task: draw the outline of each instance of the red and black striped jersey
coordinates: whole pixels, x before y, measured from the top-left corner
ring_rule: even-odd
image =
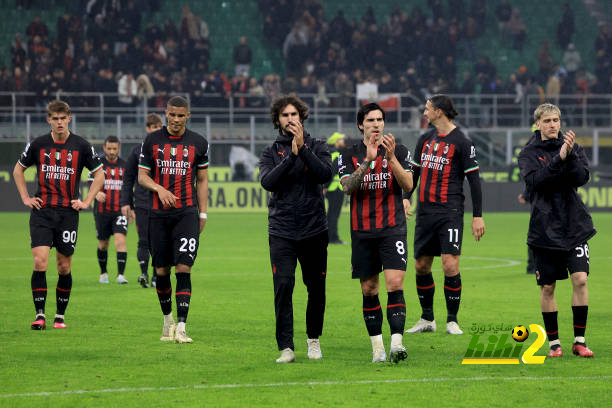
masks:
[[[351,211],[351,232],[361,237],[378,237],[389,233],[406,234],[406,228],[405,215],[402,202],[402,190],[384,156],[385,150],[381,146],[378,150],[377,156],[365,174],[359,188],[352,193],[350,205]],[[340,152],[338,159],[339,175],[341,180],[351,175],[366,158],[366,146],[362,141]],[[402,167],[406,171],[412,171],[410,152],[403,144],[396,144],[395,155]]]
[[[105,176],[103,189],[100,191],[106,194],[105,202],[96,201],[94,207],[94,213],[115,213],[120,212],[120,194],[126,169],[126,161],[119,157],[115,162],[110,162],[106,157],[102,157],[101,159]],[[89,173],[88,181],[93,181],[93,174]]]
[[[36,164],[37,170],[37,180],[38,186],[35,196],[42,198],[42,207],[71,207],[71,200],[78,199],[81,174],[84,167],[88,168],[92,173],[97,171],[103,166],[92,145],[83,138],[75,134],[70,134],[64,142],[55,142],[50,133],[38,137],[26,146],[18,162],[24,169]]]
[[[159,130],[147,135],[142,145],[139,168],[150,170],[150,177],[157,183],[175,195],[178,199],[174,208],[168,207],[164,208],[157,193],[152,193],[152,203],[150,208],[154,212],[166,212],[173,209],[180,209],[197,205],[197,198],[195,188],[195,183],[197,176],[196,171],[208,168],[209,159],[208,154],[209,145],[206,139],[197,133],[186,129],[182,136],[173,136],[169,134],[165,126]]]
[[[476,151],[472,142],[459,128],[455,128],[447,135],[439,134],[434,128],[421,136],[416,145],[415,154],[412,164],[415,170],[414,184],[419,202],[417,210],[420,213],[442,213],[450,211],[458,211],[463,213],[465,198],[463,192],[463,185],[465,174],[479,170],[479,164],[476,158]],[[420,175],[420,182],[417,188],[417,180]]]

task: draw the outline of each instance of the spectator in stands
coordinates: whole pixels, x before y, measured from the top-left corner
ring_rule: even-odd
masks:
[[[561,87],[561,81],[559,80],[559,76],[554,73],[556,72],[551,72],[547,81],[546,86],[546,97],[547,101],[549,101],[554,104],[558,104],[559,100],[560,93]]]
[[[263,89],[264,87],[265,94],[268,100],[268,103],[275,99],[279,97],[281,93],[280,78],[277,74],[269,74],[264,77]]]
[[[155,22],[149,21],[145,30],[144,35],[144,39],[146,44],[154,44],[156,40],[160,40],[163,38],[163,34],[158,26],[153,23]]]
[[[25,60],[27,56],[27,52],[25,47],[22,41],[21,33],[16,33],[13,41],[11,45],[11,51],[10,49],[11,57],[11,63],[12,67],[23,67]]]
[[[473,16],[468,16],[465,27],[463,36],[464,42],[463,41],[464,49],[465,53],[468,60],[473,60],[476,58],[475,47],[475,41],[478,36],[478,29],[476,21]],[[417,49],[422,49],[421,47]]]
[[[498,20],[498,27],[501,34],[502,41],[506,40],[507,29],[507,25],[510,20],[512,12],[512,7],[509,3],[509,0],[503,0],[495,7],[495,14]]]
[[[610,57],[610,51],[603,49],[598,50],[595,62],[594,71],[598,83],[605,84],[612,73],[612,60]]]
[[[598,35],[595,40],[595,51],[597,52],[602,49],[606,51],[612,49],[612,37],[610,36],[608,27],[609,26],[605,25],[600,27],[600,31]]]
[[[252,62],[252,51],[250,47],[247,43],[247,36],[241,36],[239,44],[236,45],[233,50],[233,59],[235,71],[235,76],[249,75],[251,62]]]
[[[291,30],[287,35],[283,43],[283,55],[286,59],[288,58],[290,49],[298,45],[307,45],[308,41],[307,33],[303,26],[299,23],[296,23]]]
[[[199,27],[197,19],[194,13],[190,9],[188,5],[183,5],[181,17],[180,30],[180,34],[182,38],[187,38],[191,40],[191,41],[195,41],[200,38]]]
[[[70,15],[67,11],[64,14],[59,16],[57,20],[56,27],[56,36],[58,41],[62,47],[65,47],[66,45],[68,34],[68,28],[70,21]]]
[[[122,14],[123,14],[127,23],[130,27],[133,34],[140,32],[141,20],[141,10],[139,10],[133,0],[129,0],[126,7],[122,10]],[[142,8],[142,6],[139,7]]]
[[[480,36],[484,33],[484,30],[486,26],[486,4],[485,0],[473,0],[470,10],[470,14],[474,19],[476,23],[477,29],[478,27],[477,35]]]
[[[249,82],[248,91],[249,97],[246,104],[250,107],[264,107],[265,103],[265,92],[262,86],[255,77],[250,77]]]
[[[571,84],[575,83],[576,73],[581,64],[581,55],[573,43],[569,43],[563,57],[563,64],[567,72],[567,79]]]
[[[121,105],[126,107],[130,107],[134,106],[135,98],[137,95],[138,91],[136,82],[134,78],[134,74],[130,71],[129,71],[122,75],[118,82],[117,91],[119,95],[118,100]]]
[[[518,8],[514,8],[511,15],[510,19],[507,24],[507,27],[511,35],[512,39],[512,47],[516,50],[521,51],[527,34],[527,28],[523,21]]]
[[[155,91],[150,79],[146,74],[142,74],[137,77],[136,82],[136,87],[137,91],[136,94],[139,101],[148,100],[154,97]],[[142,106],[142,102],[137,105]]]
[[[36,36],[40,36],[42,40],[46,40],[48,33],[48,29],[45,23],[41,21],[40,16],[36,15],[33,21],[28,25],[26,29],[26,33],[31,40]]]
[[[176,26],[173,20],[169,18],[167,18],[164,22],[164,26],[163,35],[165,39],[166,40],[171,39],[175,41],[178,41],[179,35],[179,31]],[[197,27],[197,25],[194,31],[196,33],[198,32]]]
[[[106,67],[110,68],[113,66],[114,56],[109,44],[107,41],[103,41],[99,49],[98,47],[95,52],[97,55],[99,62],[100,67]]]
[[[573,10],[572,10],[567,2],[562,4],[563,13],[562,18],[557,27],[557,38],[559,45],[562,50],[566,49],[568,45],[571,41],[574,33],[575,27]]]
[[[479,56],[476,63],[474,66],[474,71],[476,75],[483,74],[487,81],[495,77],[497,71],[495,65],[491,63],[491,62],[488,56]]]
[[[104,41],[107,41],[110,35],[110,30],[104,22],[104,17],[99,13],[95,18],[93,24],[89,25],[87,31],[87,37],[93,44],[96,49],[99,49],[101,45]]]
[[[538,81],[541,84],[546,84],[550,71],[552,68],[552,58],[549,40],[545,40],[540,47],[538,51],[539,76]]]

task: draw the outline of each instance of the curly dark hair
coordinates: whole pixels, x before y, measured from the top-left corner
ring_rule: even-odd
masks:
[[[278,98],[271,104],[270,109],[270,115],[275,129],[280,128],[280,123],[279,119],[280,113],[284,110],[286,106],[293,105],[297,109],[302,123],[309,117],[308,112],[309,109],[307,104],[294,94],[288,94],[290,95],[285,95]]]

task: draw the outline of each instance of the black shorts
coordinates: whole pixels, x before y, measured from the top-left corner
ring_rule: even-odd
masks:
[[[576,272],[585,272],[589,275],[589,248],[587,242],[569,251],[557,250],[553,250],[531,247],[533,251],[536,269],[536,279],[538,285],[549,285],[554,283],[558,280],[563,280],[568,278],[568,271],[570,275]]]
[[[149,236],[150,250],[152,257],[152,265],[155,267],[166,267],[181,264],[192,266],[195,261],[199,244],[199,218],[198,209],[194,207],[190,207],[182,210],[172,210],[171,214],[159,216],[152,214],[149,218]]]
[[[139,238],[138,243],[138,248],[149,248],[149,210],[147,209],[137,207],[134,209],[136,217],[136,226]]]
[[[423,256],[439,256],[443,254],[460,255],[462,242],[463,228],[463,214],[427,214],[425,215],[417,215],[415,224],[414,245],[414,258],[417,259]]]
[[[358,238],[353,236],[351,242],[352,247],[351,266],[353,279],[364,279],[380,273],[383,270],[392,269],[405,271],[407,265],[406,234],[371,238]]]
[[[314,276],[321,276],[325,277],[327,270],[327,260],[328,232],[326,230],[316,235],[302,240],[293,240],[286,238],[270,235],[269,236],[270,258],[273,275],[281,277],[294,277],[297,262],[299,260],[304,280],[312,278]]]
[[[119,212],[111,212],[109,213],[94,213],[97,240],[105,241],[115,234],[119,233],[120,234],[127,235],[128,219]]]
[[[30,226],[31,248],[42,246],[55,247],[58,252],[66,256],[71,256],[74,252],[77,239],[79,213],[73,209],[55,208],[43,208],[39,210],[32,210],[30,218]]]

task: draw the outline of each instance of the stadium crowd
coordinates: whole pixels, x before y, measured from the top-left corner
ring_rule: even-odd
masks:
[[[238,99],[239,106],[262,107],[282,93],[316,94],[317,104],[351,108],[356,84],[367,82],[377,83],[379,92],[400,92],[415,95],[419,100],[433,93],[510,94],[517,105],[525,95],[538,95],[557,102],[560,94],[612,93],[612,37],[607,27],[602,27],[594,43],[597,57],[594,63],[582,60],[580,51],[572,42],[575,30],[572,10],[568,4],[563,5],[563,16],[557,27],[557,44],[544,40],[536,56],[539,68],[538,72],[529,72],[526,65],[521,65],[507,78],[500,77],[494,64],[476,49],[475,41],[484,34],[488,11],[496,16],[500,37],[512,48],[521,50],[530,33],[518,10],[504,0],[495,5],[480,0],[454,0],[452,4],[438,0],[428,1],[428,11],[415,6],[411,11],[396,5],[388,16],[378,16],[370,5],[359,20],[348,21],[341,9],[329,22],[324,13],[322,0],[258,0],[264,18],[263,33],[266,40],[278,47],[286,62],[286,74],[270,73],[258,78],[248,74],[254,56],[246,37],[236,40],[233,56],[236,72],[219,72],[210,60],[211,41],[207,22],[184,5],[178,22],[168,18],[161,25],[141,20],[142,9],[154,12],[160,8],[159,1],[126,0],[110,2],[95,1],[79,2],[72,13],[67,12],[57,19],[56,37],[51,37],[46,23],[37,17],[25,28],[24,35],[17,32],[11,45],[11,67],[0,67],[0,89],[19,92],[35,92],[37,96],[18,96],[18,105],[45,105],[56,91],[79,92],[88,91],[118,93],[117,106],[133,106],[147,98],[151,107],[164,108],[169,93],[189,93],[194,106],[217,106],[220,100],[203,96],[210,93],[225,99],[236,93],[250,94],[254,98]],[[458,54],[475,62],[472,70],[458,72],[456,60]],[[561,61],[555,61],[551,55],[551,46],[565,50]],[[412,100],[406,99],[401,106],[410,106]],[[85,106],[95,102],[83,100],[79,103]]]

